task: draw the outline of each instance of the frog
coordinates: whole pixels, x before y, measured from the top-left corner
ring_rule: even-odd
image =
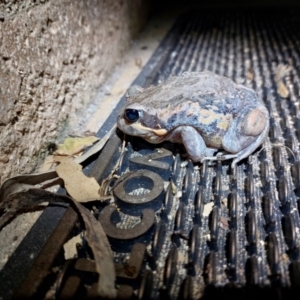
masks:
[[[140,137],[152,144],[158,144],[164,141],[183,144],[190,159],[194,162],[203,162],[207,160],[227,160],[232,159],[231,167],[235,167],[238,162],[252,154],[266,139],[269,129],[269,113],[264,103],[251,88],[234,82],[229,78],[207,71],[201,72],[185,72],[177,76],[172,76],[164,82],[145,88],[134,85],[129,88],[126,95],[126,103],[117,116],[117,127],[127,135]]]

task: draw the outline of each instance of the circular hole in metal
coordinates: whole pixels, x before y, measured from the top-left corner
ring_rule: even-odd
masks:
[[[140,177],[135,177],[128,179],[124,185],[124,191],[130,195],[143,195],[147,194],[153,189],[154,185],[154,183],[152,179],[148,177],[144,176],[138,176]]]

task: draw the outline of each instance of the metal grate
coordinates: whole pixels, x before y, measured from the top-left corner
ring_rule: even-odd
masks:
[[[222,297],[238,295],[251,298],[255,293],[263,296],[265,291],[277,299],[290,294],[290,288],[300,288],[300,258],[299,254],[300,238],[300,173],[299,132],[300,118],[299,96],[300,76],[300,21],[295,12],[284,11],[252,11],[244,12],[204,11],[191,13],[183,16],[178,20],[136,83],[146,86],[163,81],[170,76],[187,71],[210,70],[253,88],[270,110],[271,124],[269,136],[263,147],[241,163],[233,170],[228,162],[193,164],[189,162],[183,167],[182,146],[166,143],[154,147],[139,139],[127,137],[126,149],[118,175],[124,178],[123,183],[114,190],[115,205],[98,205],[95,212],[110,239],[118,275],[119,297],[123,299],[156,299],[165,297],[169,299],[193,299],[216,296],[220,292]],[[63,269],[56,292],[57,298],[92,297],[95,287],[96,278],[88,247],[79,249],[79,259],[69,263],[62,263],[60,254],[48,263],[49,267],[58,266]],[[122,133],[113,136],[95,163],[90,174],[100,182],[109,174],[120,154]],[[275,72],[277,64],[288,64],[292,69],[284,81],[290,95],[286,100],[278,96],[275,78]],[[32,295],[39,296],[44,295],[58,277],[45,275]],[[29,275],[16,295],[27,295],[24,290],[34,278]],[[171,181],[175,183],[178,196],[174,196]],[[107,125],[115,120],[114,114]],[[115,204],[121,210],[117,214]]]

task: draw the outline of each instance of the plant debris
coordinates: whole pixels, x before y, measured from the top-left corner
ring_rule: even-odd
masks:
[[[99,193],[100,186],[96,180],[92,177],[88,177],[83,174],[82,170],[82,166],[74,161],[71,157],[56,157],[55,160],[60,163],[55,169],[59,177],[63,179],[65,188],[70,196],[75,200],[79,202],[87,202],[95,200],[101,200]]]
[[[213,210],[214,202],[211,202],[207,203],[204,205],[203,214],[201,214],[205,217],[208,217],[212,210]]]
[[[276,67],[275,72],[275,80],[277,87],[277,92],[282,98],[286,98],[289,96],[289,92],[283,80],[289,73],[291,71],[291,67],[287,65],[280,64]]]
[[[219,221],[220,227],[220,228],[224,230],[228,230],[229,228],[229,219],[225,217],[221,216],[220,219],[220,223]]]
[[[86,202],[92,200],[100,199],[98,192],[100,187],[95,179],[86,177],[82,172],[82,168],[80,164],[103,148],[115,127],[113,127],[111,131],[107,133],[103,139],[83,155],[74,159],[71,157],[61,157],[55,156],[54,161],[61,163],[53,170],[37,174],[23,175],[16,176],[5,181],[0,189],[0,230],[13,219],[16,215],[26,211],[32,210],[43,203],[47,203],[67,202],[74,206],[83,219],[85,227],[85,238],[93,253],[97,272],[99,276],[97,288],[97,297],[110,299],[115,298],[117,293],[115,287],[115,283],[116,277],[112,253],[105,233],[99,221],[95,219],[94,215],[77,201]],[[67,196],[56,194],[37,187],[48,186],[52,183],[56,184],[63,179],[68,192],[73,198]]]
[[[66,138],[63,144],[61,144],[57,145],[57,149],[54,152],[55,155],[64,155],[71,156],[76,155],[80,153],[89,146],[99,140],[100,139],[94,136],[89,136],[87,137],[70,137]]]
[[[246,76],[246,77],[251,83],[254,79],[254,70],[251,68],[250,67],[247,71]]]
[[[63,245],[64,251],[64,256],[65,260],[72,259],[77,257],[77,250],[76,245],[82,245],[82,233],[79,234],[73,237],[69,240]]]

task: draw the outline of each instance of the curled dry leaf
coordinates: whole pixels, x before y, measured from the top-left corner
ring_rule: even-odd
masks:
[[[55,160],[56,162],[60,162],[58,166],[57,165],[55,169],[59,177],[63,179],[65,186],[65,188],[70,196],[74,199],[79,202],[86,202],[96,200],[101,200],[99,193],[100,186],[99,185],[95,178],[85,176],[82,171],[82,166],[74,161],[71,157],[56,157]]]
[[[59,178],[55,170],[51,170],[45,172],[34,174],[18,175],[6,180],[2,185],[0,189],[0,203],[11,194],[17,193],[21,191],[25,191],[30,188],[34,188],[36,184],[41,184],[52,180],[53,185],[57,184],[57,179]],[[92,156],[100,151],[104,146],[115,129],[116,124],[103,138],[83,155],[74,159],[75,162],[79,164],[83,162]],[[50,185],[45,185],[48,187]]]
[[[85,225],[86,232],[85,237],[87,241],[93,252],[94,258],[96,265],[96,269],[99,275],[97,291],[99,296],[105,298],[112,299],[116,297],[115,281],[116,277],[112,254],[110,246],[105,233],[101,225],[90,212],[90,211],[83,206],[79,202],[73,201],[79,211],[84,221]]]
[[[110,137],[112,133],[116,128],[116,123],[112,128],[106,135],[84,154],[74,159],[74,161],[80,164],[92,156],[100,151],[104,146]]]
[[[287,98],[289,96],[289,92],[283,81],[284,78],[288,75],[291,70],[291,67],[287,65],[280,64],[276,67],[275,72],[275,80],[277,87],[277,91],[279,95],[283,98]]]
[[[54,156],[52,155],[48,155],[45,160],[39,171],[41,172],[45,172],[50,170],[51,169],[52,169],[54,161]]]
[[[172,192],[173,195],[177,195],[178,191],[178,189],[174,182],[173,181],[172,179],[170,183],[171,184],[171,188]]]
[[[213,208],[214,204],[214,202],[210,202],[204,205],[203,213],[204,218],[205,217],[209,216],[209,215],[211,212]]]
[[[251,68],[250,67],[247,71],[246,75],[247,81],[248,79],[251,83],[254,79],[254,70]]]
[[[89,136],[87,137],[78,137],[72,138],[70,137],[66,138],[63,144],[59,144],[56,149],[54,153],[56,155],[65,155],[69,156],[76,155],[83,151],[86,148],[94,143],[100,139],[94,136]]]

